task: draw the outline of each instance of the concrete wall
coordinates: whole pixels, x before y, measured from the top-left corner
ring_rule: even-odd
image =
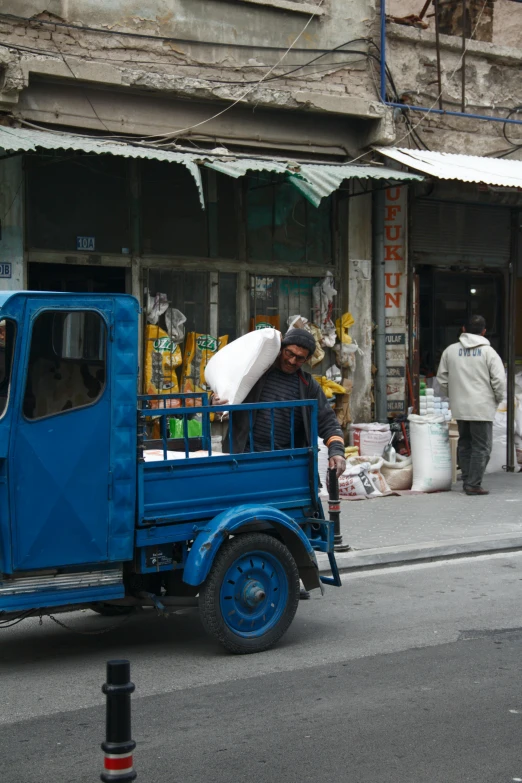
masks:
[[[522,80],[520,76],[521,50],[478,41],[470,41],[465,59],[465,112],[489,116],[506,117],[511,110],[522,104]],[[387,24],[387,62],[393,75],[401,102],[428,108],[438,108],[437,60],[434,34],[428,30],[422,30],[395,24]],[[486,155],[510,149],[502,133],[503,123],[478,121],[471,119],[436,115],[428,112],[424,114],[411,112],[411,120],[429,149],[462,154]],[[440,35],[443,109],[461,112],[462,66],[461,40],[454,36]],[[415,146],[409,128],[404,124],[396,126],[396,146]],[[522,141],[522,126],[508,129],[511,138]],[[511,157],[515,158],[521,154],[515,152]]]
[[[3,0],[2,11],[16,15],[38,16],[42,25],[0,18],[0,45],[20,48],[0,49],[0,59],[5,69],[0,108],[16,107],[20,94],[36,76],[130,88],[141,93],[151,92],[200,100],[238,101],[242,105],[297,110],[378,120],[386,114],[379,104],[367,56],[368,44],[359,40],[337,52],[327,51],[353,40],[368,37],[374,13],[373,0],[323,0],[172,0],[152,3],[91,0],[51,0],[43,6],[39,0]],[[89,32],[59,26],[60,22],[100,28],[108,32]],[[147,38],[118,35],[118,31],[152,36]],[[300,67],[322,54],[313,66]],[[285,75],[287,71],[297,67],[298,71]]]

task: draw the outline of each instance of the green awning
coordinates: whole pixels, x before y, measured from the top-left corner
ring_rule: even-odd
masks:
[[[156,160],[183,165],[190,171],[197,187],[201,205],[205,206],[200,167],[206,167],[235,178],[244,176],[250,171],[264,171],[286,175],[289,181],[315,206],[319,206],[322,199],[330,195],[341,186],[343,181],[351,179],[375,179],[387,181],[391,183],[422,180],[422,176],[379,165],[348,163],[302,163],[292,160],[251,158],[233,154],[215,154],[204,152],[181,152],[163,149],[149,144],[88,136],[54,130],[41,130],[0,126],[0,148],[7,152],[36,152],[41,149],[60,150],[73,150],[90,154],[106,154],[123,157]]]

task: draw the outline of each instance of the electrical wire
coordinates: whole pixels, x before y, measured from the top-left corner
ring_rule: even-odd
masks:
[[[270,66],[266,64],[255,64],[227,65],[211,63],[184,63],[175,61],[155,60],[140,60],[125,58],[106,58],[98,57],[94,58],[88,55],[67,53],[66,57],[91,62],[120,63],[128,65],[141,64],[153,67],[159,65],[168,65],[176,68],[194,68],[237,71],[250,70],[259,70]],[[4,44],[0,43],[0,47],[42,55],[50,55],[55,53],[48,50],[14,44]],[[337,49],[339,54],[343,54],[341,47],[354,43],[370,41],[366,38],[358,38],[347,42],[341,45],[334,50],[325,50],[321,57],[333,54]],[[295,66],[296,69],[302,69],[313,66],[316,58],[312,60]],[[222,80],[215,80],[218,82],[236,84],[241,84],[245,82]],[[344,64],[349,61],[336,61],[329,64],[332,68],[340,64]],[[200,80],[212,81],[202,77],[196,77]],[[282,75],[273,78],[282,78]]]
[[[82,87],[81,89],[95,116],[103,127],[110,133],[110,129],[100,117],[88,95],[86,90]],[[63,53],[54,39],[51,40],[61,58],[64,63],[76,81],[78,81],[78,78],[67,61]]]
[[[522,148],[522,142],[514,142],[508,137],[507,132],[507,123],[504,123],[502,127],[502,132],[505,139],[514,149],[518,149]],[[513,114],[522,113],[522,105],[519,105],[510,110],[507,115],[506,119],[510,119]]]

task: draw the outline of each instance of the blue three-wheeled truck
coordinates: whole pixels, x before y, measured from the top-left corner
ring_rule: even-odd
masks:
[[[212,453],[211,417],[221,409],[209,406],[206,394],[138,396],[138,303],[132,296],[114,295],[7,292],[0,293],[0,629],[21,618],[87,608],[113,617],[146,605],[161,611],[197,602],[204,628],[234,654],[266,650],[281,638],[293,620],[298,605],[300,581],[309,589],[340,583],[335,560],[333,523],[325,519],[318,495],[316,447],[235,454]],[[311,407],[311,443],[317,444],[316,401],[236,406],[249,411],[251,423],[256,408],[289,407],[292,436],[296,407]],[[329,555],[332,577],[320,576],[315,551]],[[181,419],[184,438],[170,438],[168,420],[174,414]],[[202,424],[200,438],[188,437],[189,421],[196,412]]]

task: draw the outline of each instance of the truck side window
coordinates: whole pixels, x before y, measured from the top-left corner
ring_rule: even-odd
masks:
[[[34,420],[94,404],[102,396],[106,381],[106,348],[107,332],[104,320],[97,311],[46,311],[37,316],[33,324],[31,343],[23,407],[24,417]]]
[[[0,417],[3,415],[7,407],[11,378],[15,341],[16,329],[16,325],[13,321],[3,318],[0,322]]]

